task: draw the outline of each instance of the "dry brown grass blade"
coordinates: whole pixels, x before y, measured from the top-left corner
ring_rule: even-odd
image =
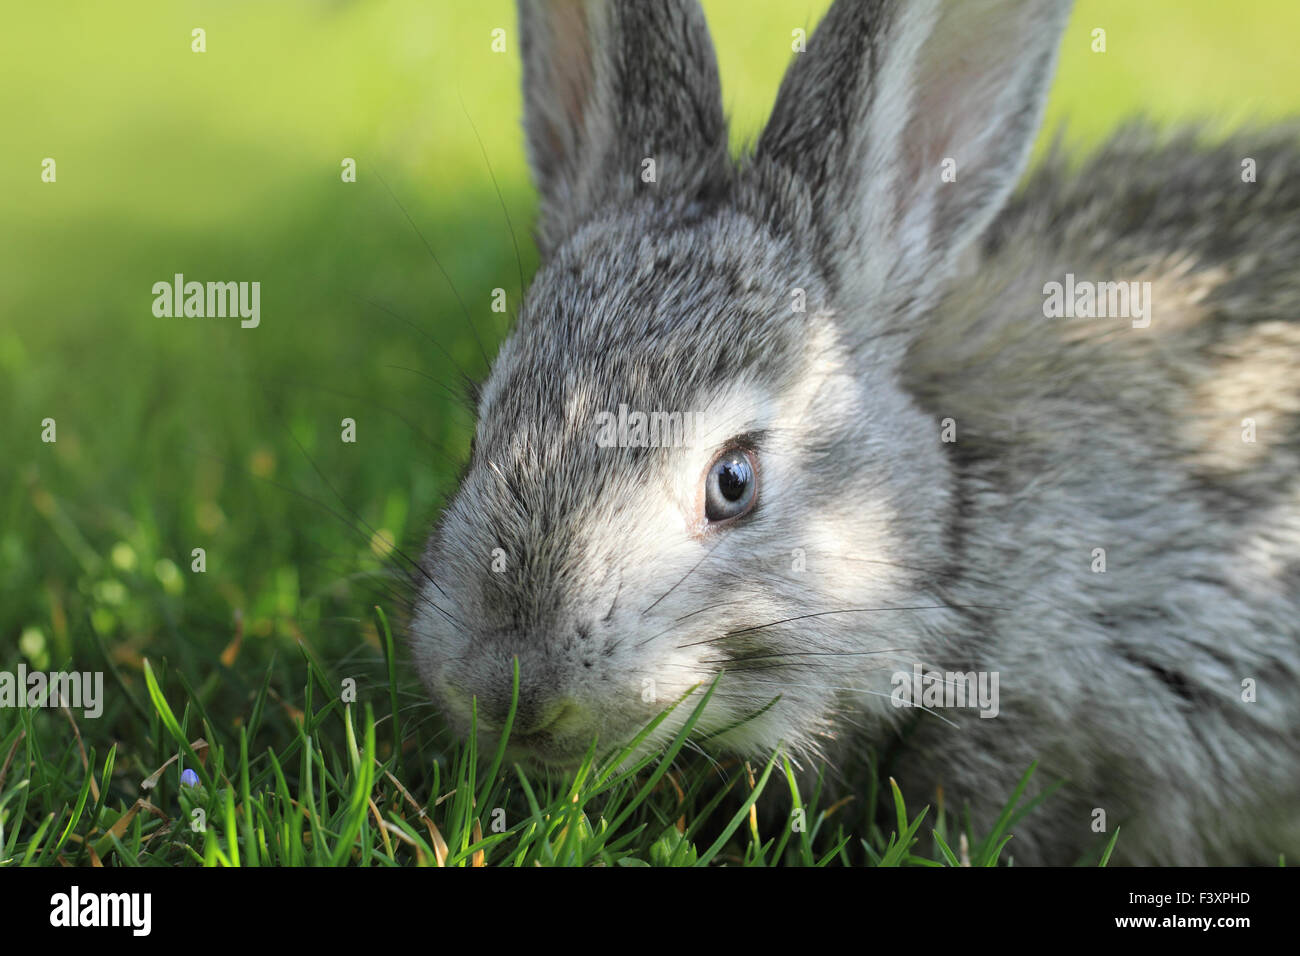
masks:
[[[120,840],[131,823],[141,810],[150,806],[144,799],[138,798],[132,806],[97,840],[95,845],[90,847],[93,853],[96,846],[101,847],[106,854],[112,847],[113,843],[111,836]]]
[[[679,771],[671,768],[662,779],[672,786],[676,794],[677,798],[678,807],[682,809],[685,805],[686,797],[683,789],[680,784],[679,777]],[[678,816],[675,826],[679,833],[684,834],[686,827],[686,822],[684,812]]]
[[[25,739],[26,731],[22,730],[19,734],[11,748],[2,767],[0,765],[0,790],[2,790],[8,771],[19,744]]]
[[[145,802],[142,798],[138,798],[132,806],[124,813],[119,818],[105,833],[106,836],[111,835],[120,839],[125,833],[127,828],[136,816],[144,806]]]
[[[753,839],[756,844],[761,842],[758,829],[757,806],[757,801],[750,805],[748,814],[751,833]],[[744,764],[746,774],[747,782],[751,792],[755,789],[756,784],[755,775],[751,763],[747,760]]]
[[[390,859],[393,855],[393,848],[383,819],[377,806],[372,798],[368,798],[368,803],[371,811],[376,823],[379,827],[379,831]]]
[[[430,818],[425,815],[424,820],[430,833],[433,849],[438,867],[445,867],[449,852],[449,848],[437,827]]]
[[[414,811],[419,819],[424,822],[430,834],[431,842],[438,866],[445,866],[446,861],[449,851],[446,843],[435,824],[422,807],[411,795],[401,782],[389,771],[385,769],[384,773],[394,785]],[[375,763],[379,765],[377,758]]]
[[[828,807],[823,816],[828,818],[841,808],[856,799],[852,794],[837,801]]]
[[[419,843],[408,835],[399,827],[388,821],[380,821],[384,831],[391,833],[404,843],[410,846],[416,851],[417,859],[417,865],[423,867],[428,865],[428,857],[423,851]]]
[[[390,832],[415,850],[417,858],[417,866],[424,867],[428,866],[428,858],[419,843],[394,824],[388,821],[382,821],[382,826],[385,831]]]
[[[471,857],[471,867],[485,867],[485,853],[482,849],[478,849]],[[480,822],[477,818],[473,821],[472,838],[475,843],[481,842],[483,838]]]
[[[72,726],[79,750],[84,771],[89,775],[91,793],[95,801],[99,801],[100,795],[99,788],[92,769],[89,764],[89,760],[77,722],[69,707],[65,706],[59,707]]]
[[[165,771],[181,757],[177,754],[168,759],[165,763],[141,783],[140,788],[147,791],[154,788]],[[205,739],[198,738],[191,743],[192,748],[201,760],[205,759],[206,753],[209,746]]]
[[[287,701],[271,686],[268,690],[268,695],[279,704],[286,715],[295,725],[301,726],[305,719],[305,712],[299,708]]]
[[[242,612],[237,608],[234,615],[234,634],[231,640],[221,653],[220,658],[222,664],[228,668],[232,668],[241,650],[244,633]]]

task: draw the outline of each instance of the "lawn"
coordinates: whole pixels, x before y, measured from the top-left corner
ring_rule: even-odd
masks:
[[[449,738],[420,696],[401,651],[404,555],[418,548],[466,457],[472,421],[459,397],[458,375],[481,377],[509,322],[490,306],[499,287],[512,309],[538,261],[529,232],[536,205],[523,159],[513,7],[507,0],[295,0],[195,5],[131,0],[127,3],[26,4],[8,13],[0,47],[0,262],[0,448],[0,669],[102,671],[102,715],[0,706],[0,864],[364,863],[369,865],[587,863],[1005,863],[1014,856],[1012,813],[992,833],[963,833],[959,808],[898,806],[887,792],[832,806],[806,785],[792,797],[806,813],[801,829],[750,811],[759,789],[799,790],[785,760],[714,766],[679,749],[630,768],[596,754],[573,779],[535,779]],[[1080,156],[1128,116],[1204,123],[1208,133],[1300,112],[1300,6],[1292,2],[1078,0],[1042,142],[1058,131]],[[759,131],[789,56],[792,29],[814,25],[826,2],[707,1],[737,150]],[[260,282],[260,323],[156,316],[153,287],[176,276]],[[1091,51],[1093,28],[1106,29],[1107,52]],[[355,421],[356,442],[339,441],[342,420]],[[496,27],[506,29],[506,52],[490,49]],[[194,28],[204,29],[205,53],[192,51]],[[345,160],[356,160],[356,182],[344,182]]]

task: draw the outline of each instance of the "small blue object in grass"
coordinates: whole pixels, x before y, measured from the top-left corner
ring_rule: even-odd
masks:
[[[185,769],[181,775],[180,782],[182,786],[189,787],[198,787],[200,784],[200,780],[196,772],[191,769]]]

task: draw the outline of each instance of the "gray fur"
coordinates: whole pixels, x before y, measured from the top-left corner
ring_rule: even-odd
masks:
[[[760,756],[782,743],[809,767],[825,758],[844,766],[863,744],[899,745],[894,774],[913,801],[969,805],[985,826],[1031,760],[1065,787],[1016,829],[1016,861],[1069,863],[1110,839],[1090,828],[1096,808],[1123,829],[1118,858],[1135,863],[1269,862],[1300,850],[1300,746],[1293,731],[1300,689],[1300,203],[1300,141],[1294,129],[1247,135],[1213,148],[1130,129],[1074,174],[1052,157],[1009,202],[1036,130],[1067,8],[1056,0],[983,0],[979,3],[839,0],[789,72],[767,131],[739,167],[727,160],[712,48],[695,2],[521,3],[529,153],[542,195],[542,267],[482,392],[471,465],[427,546],[411,649],[432,697],[463,731],[474,699],[486,734],[498,730],[510,702],[511,658],[520,659],[519,749],[537,763],[568,764],[597,736],[610,745],[627,738],[666,705],[725,670],[700,729],[714,732],[779,700],[713,745]],[[890,706],[891,675],[916,663],[942,671],[998,671],[1002,694],[998,718],[950,709],[933,714]],[[1118,319],[1046,319],[1042,286],[1069,273],[1096,280],[1152,280],[1156,311],[1149,329]],[[757,511],[730,527],[706,527],[698,493],[712,457],[737,435],[754,447],[760,473]],[[595,441],[597,413],[618,408],[700,412],[702,441],[690,448],[604,448]],[[664,157],[656,184],[638,179],[643,156]],[[1257,159],[1259,182],[1241,182],[1240,160]],[[942,158],[956,158],[957,182],[939,180]],[[1257,442],[1241,441],[1241,419],[1256,419]],[[1106,573],[1091,570],[1093,548],[1106,549]],[[1257,682],[1258,700],[1242,701],[1245,678]],[[791,311],[793,289],[805,292],[807,311]],[[655,739],[680,727],[681,707]],[[939,440],[950,417],[958,440]]]

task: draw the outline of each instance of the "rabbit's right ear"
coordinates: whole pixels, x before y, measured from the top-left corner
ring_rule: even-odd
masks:
[[[756,159],[783,167],[809,191],[817,242],[842,301],[857,303],[882,324],[923,307],[940,291],[957,258],[1002,207],[1024,169],[1041,117],[1070,5],[1069,0],[837,0],[783,80],[772,117],[757,146]]]
[[[537,241],[544,257],[600,206],[628,199],[643,190],[702,194],[714,191],[730,172],[726,129],[713,46],[697,0],[517,0],[523,65],[524,121],[530,162],[541,199]]]

